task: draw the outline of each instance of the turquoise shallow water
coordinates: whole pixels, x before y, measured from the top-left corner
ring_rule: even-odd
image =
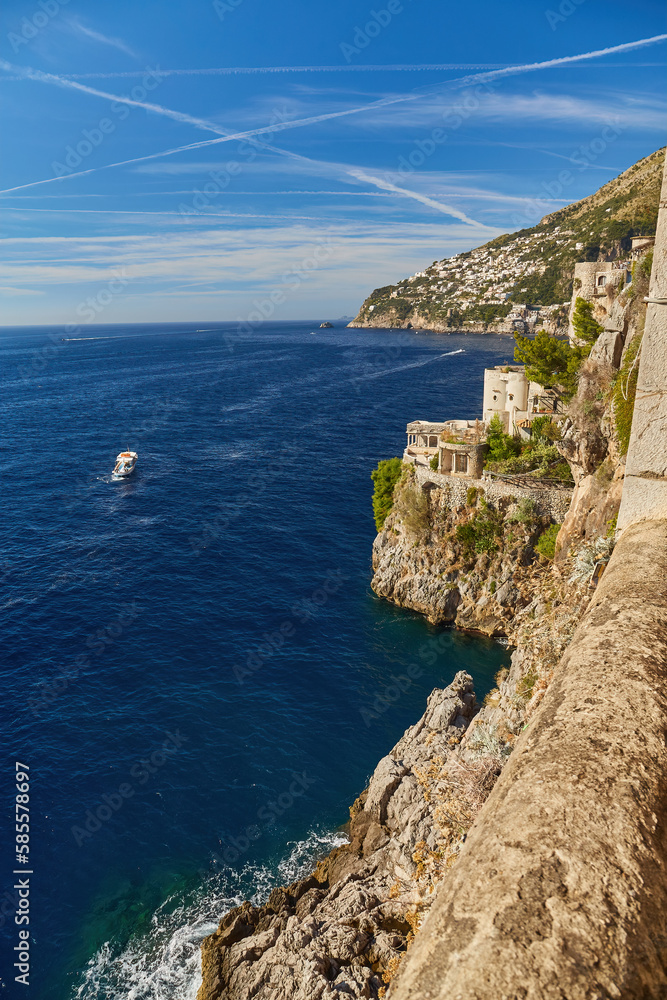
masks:
[[[267,325],[249,337],[233,341],[225,324],[90,328],[83,340],[66,340],[64,330],[2,330],[3,524],[2,684],[6,762],[26,758],[32,769],[33,997],[153,1000],[195,997],[199,941],[229,905],[293,878],[341,837],[337,829],[378,761],[422,712],[430,690],[467,668],[482,698],[508,653],[497,643],[431,627],[419,616],[379,601],[369,589],[373,527],[370,472],[380,458],[402,453],[407,420],[479,416],[483,368],[511,360],[512,343],[498,338],[334,329],[296,323]],[[115,454],[127,446],[140,453],[137,471],[127,482],[108,481]],[[3,979],[14,996],[10,954],[15,929],[3,923]],[[11,809],[13,788],[5,781],[3,806]],[[11,872],[13,858],[3,855],[4,872]]]

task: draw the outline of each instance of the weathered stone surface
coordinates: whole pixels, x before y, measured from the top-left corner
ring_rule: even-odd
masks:
[[[425,775],[435,758],[444,762],[454,751],[478,709],[470,676],[461,671],[446,689],[432,691],[424,715],[378,765],[367,788],[351,811],[350,843],[334,850],[318,867],[314,875],[288,887],[274,890],[265,905],[257,908],[247,902],[224,916],[217,931],[202,943],[203,982],[198,1000],[313,1000],[356,997],[377,998],[383,985],[381,972],[404,952],[410,928],[406,913],[420,898],[415,851],[420,843],[435,848],[438,838]]]
[[[620,539],[594,599],[555,674],[553,682],[468,837],[457,863],[438,890],[437,899],[391,992],[392,1000],[493,1000],[519,997],[529,1000],[592,1000],[597,997],[642,1000],[667,997],[667,748],[665,738],[667,714],[667,522],[631,525]]]
[[[614,329],[606,329],[598,338],[591,351],[590,358],[597,362],[610,365],[614,368],[618,369],[620,365],[623,350],[624,342],[622,334]]]
[[[667,518],[667,397],[667,169],[664,174],[644,334],[641,350],[636,396],[626,474],[627,482],[619,515],[619,530],[623,530],[630,524],[648,518]]]
[[[573,545],[609,534],[620,505],[623,486],[623,466],[617,469],[611,482],[605,475],[598,473],[581,478],[574,492],[570,509],[559,532],[556,561],[561,564],[568,555]]]
[[[572,417],[568,417],[563,424],[561,440],[558,444],[558,449],[570,466],[576,485],[584,476],[591,475],[601,464],[607,455],[608,449],[608,440],[601,430],[599,420],[591,420],[584,423],[577,423]]]

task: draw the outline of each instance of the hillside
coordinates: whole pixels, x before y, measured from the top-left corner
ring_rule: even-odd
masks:
[[[511,317],[527,317],[553,330],[563,328],[572,292],[572,275],[575,262],[613,259],[629,250],[632,236],[655,236],[665,149],[661,149],[646,157],[588,197],[544,217],[538,225],[496,238],[478,249],[433,262],[431,266],[395,284],[375,289],[363,304],[351,327],[425,328],[443,332],[458,330],[498,332],[511,331]]]

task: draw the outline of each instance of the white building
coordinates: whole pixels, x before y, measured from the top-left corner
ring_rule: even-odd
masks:
[[[487,425],[495,415],[499,416],[507,433],[515,434],[527,430],[535,416],[556,413],[558,405],[558,396],[551,390],[546,389],[537,383],[528,380],[523,366],[498,366],[491,369],[486,369],[484,374],[483,421]]]

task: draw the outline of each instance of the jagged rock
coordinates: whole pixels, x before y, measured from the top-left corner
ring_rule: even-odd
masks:
[[[563,424],[561,441],[557,444],[558,449],[570,466],[576,485],[585,476],[594,472],[600,465],[606,457],[609,443],[601,431],[599,421],[593,420],[578,424],[569,416]]]
[[[334,850],[311,877],[273,891],[264,906],[256,907],[247,902],[224,916],[216,932],[202,943],[203,982],[198,1000],[322,1000],[326,998],[377,998],[383,983],[380,972],[404,952],[410,927],[405,914],[419,898],[414,853],[420,843],[436,849],[438,836],[434,821],[434,805],[425,789],[424,776],[435,758],[444,762],[453,751],[478,710],[470,675],[460,671],[449,687],[432,691],[423,716],[379,763],[366,790],[352,808],[348,844]],[[391,886],[401,883],[400,897],[392,895]]]
[[[595,361],[610,365],[617,370],[620,366],[624,343],[623,337],[621,333],[614,329],[605,329],[599,336],[591,351],[590,358]]]

